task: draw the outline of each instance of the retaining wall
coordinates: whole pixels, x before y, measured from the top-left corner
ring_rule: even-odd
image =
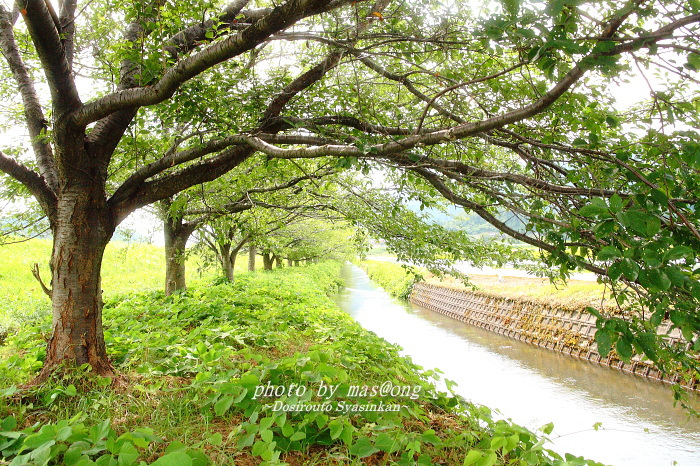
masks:
[[[487,296],[465,290],[455,289],[430,283],[420,282],[415,284],[410,298],[411,302],[461,321],[519,340],[548,349],[645,377],[670,383],[682,381],[679,375],[663,375],[651,364],[634,355],[629,364],[621,361],[613,349],[606,358],[597,353],[594,336],[596,331],[595,316],[583,311],[555,309],[544,304],[527,301]],[[661,326],[661,330],[670,340],[678,342],[682,337],[679,329],[670,330],[670,323]],[[700,388],[696,379],[687,388],[696,389]]]

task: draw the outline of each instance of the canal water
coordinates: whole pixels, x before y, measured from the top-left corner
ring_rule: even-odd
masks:
[[[547,447],[561,453],[570,453],[608,464],[620,466],[700,465],[700,420],[689,418],[682,409],[674,407],[670,389],[665,385],[523,343],[461,322],[391,297],[371,282],[360,268],[348,265],[344,271],[346,287],[336,298],[337,304],[367,329],[398,345],[418,364],[428,369],[438,368],[444,372],[444,377],[458,383],[455,391],[470,401],[500,411],[496,415],[535,430],[551,421],[555,427]],[[694,395],[690,402],[700,410],[700,397]]]

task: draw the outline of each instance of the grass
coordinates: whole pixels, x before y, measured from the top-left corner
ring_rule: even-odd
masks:
[[[438,277],[424,269],[412,267],[407,269],[393,262],[368,260],[361,263],[371,278],[376,281],[391,295],[406,298],[410,295],[411,288],[417,279],[455,289],[465,290],[489,296],[522,300],[564,309],[580,310],[588,306],[595,307],[599,309],[612,306],[614,302],[610,297],[610,292],[604,285],[594,281],[570,280],[565,284],[551,282],[546,278],[524,277],[512,277],[492,275],[469,274],[468,279],[469,287],[459,278],[448,276]]]
[[[50,274],[49,265],[51,250],[51,239],[34,239],[0,246],[0,336],[50,312],[50,302],[31,273],[31,269],[35,263],[39,264],[41,276],[46,284],[50,283]],[[162,247],[150,244],[113,241],[106,247],[102,271],[102,284],[106,300],[110,297],[127,293],[159,290],[164,287],[165,274],[164,267],[165,258]],[[201,262],[197,256],[191,256],[188,260],[186,271],[188,284],[204,283],[215,277],[217,273],[214,269],[210,268],[200,272]],[[248,262],[239,259],[236,269],[237,273],[243,272]]]
[[[105,339],[112,362],[123,378],[116,383],[91,375],[87,367],[66,368],[43,386],[19,389],[20,384],[31,379],[41,367],[49,324],[48,317],[29,320],[0,347],[0,455],[15,464],[179,464],[290,464],[294,465],[361,464],[425,465],[430,464],[563,464],[559,456],[542,448],[540,436],[508,422],[492,420],[488,409],[476,407],[448,394],[436,392],[433,384],[438,375],[400,355],[400,349],[363,328],[335,306],[327,295],[338,288],[339,264],[331,263],[240,275],[235,283],[191,287],[186,291],[166,298],[161,291],[132,292],[119,288],[107,295],[104,312]],[[352,396],[352,387],[379,387],[383,384],[419,390],[417,399],[398,394]],[[273,411],[276,400],[287,406],[328,404],[333,410]],[[400,411],[368,411],[379,402],[401,406]],[[257,392],[268,385],[285,388],[285,394]],[[333,396],[321,397],[321,385],[337,387]],[[349,412],[336,409],[343,404],[365,411]],[[568,464],[595,464],[581,459],[568,458]],[[303,392],[290,392],[292,386],[305,387]],[[149,262],[136,256],[134,264]],[[160,288],[159,280],[153,279],[153,288]]]
[[[588,306],[596,307],[598,309],[613,305],[609,291],[604,285],[594,281],[570,280],[565,284],[552,284],[548,278],[512,277],[470,274],[469,281],[475,288],[474,292],[491,296],[529,301],[557,308],[566,309],[580,310]],[[452,288],[463,289],[469,288],[458,279],[452,277],[440,278],[426,274],[426,281],[445,285]]]

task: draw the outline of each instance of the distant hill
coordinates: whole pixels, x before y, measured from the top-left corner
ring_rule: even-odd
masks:
[[[419,201],[409,201],[406,205],[411,210],[415,212],[420,212],[428,215],[433,223],[437,224],[452,230],[460,230],[465,232],[470,235],[479,236],[497,236],[501,234],[500,231],[477,215],[473,213],[467,213],[461,208],[453,205],[446,207],[444,212],[437,208],[425,207],[421,210],[421,205]],[[511,215],[503,214],[497,216],[510,227],[519,231],[524,231],[524,224],[517,218]]]

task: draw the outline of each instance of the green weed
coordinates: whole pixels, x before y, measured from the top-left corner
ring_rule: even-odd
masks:
[[[480,464],[561,464],[561,457],[543,448],[540,436],[504,421],[493,421],[488,410],[470,405],[452,394],[435,392],[436,372],[419,367],[399,353],[399,348],[365,330],[333,305],[327,294],[338,288],[339,264],[322,264],[239,276],[235,283],[193,288],[166,298],[160,291],[115,295],[106,300],[104,312],[105,339],[114,364],[127,380],[113,386],[109,380],[91,376],[86,367],[67,370],[43,386],[19,390],[19,384],[30,379],[41,366],[49,319],[24,327],[6,340],[6,356],[0,363],[1,408],[0,455],[12,464],[278,464]],[[377,406],[398,406],[397,410],[378,410]],[[568,464],[594,464],[580,459]]]

